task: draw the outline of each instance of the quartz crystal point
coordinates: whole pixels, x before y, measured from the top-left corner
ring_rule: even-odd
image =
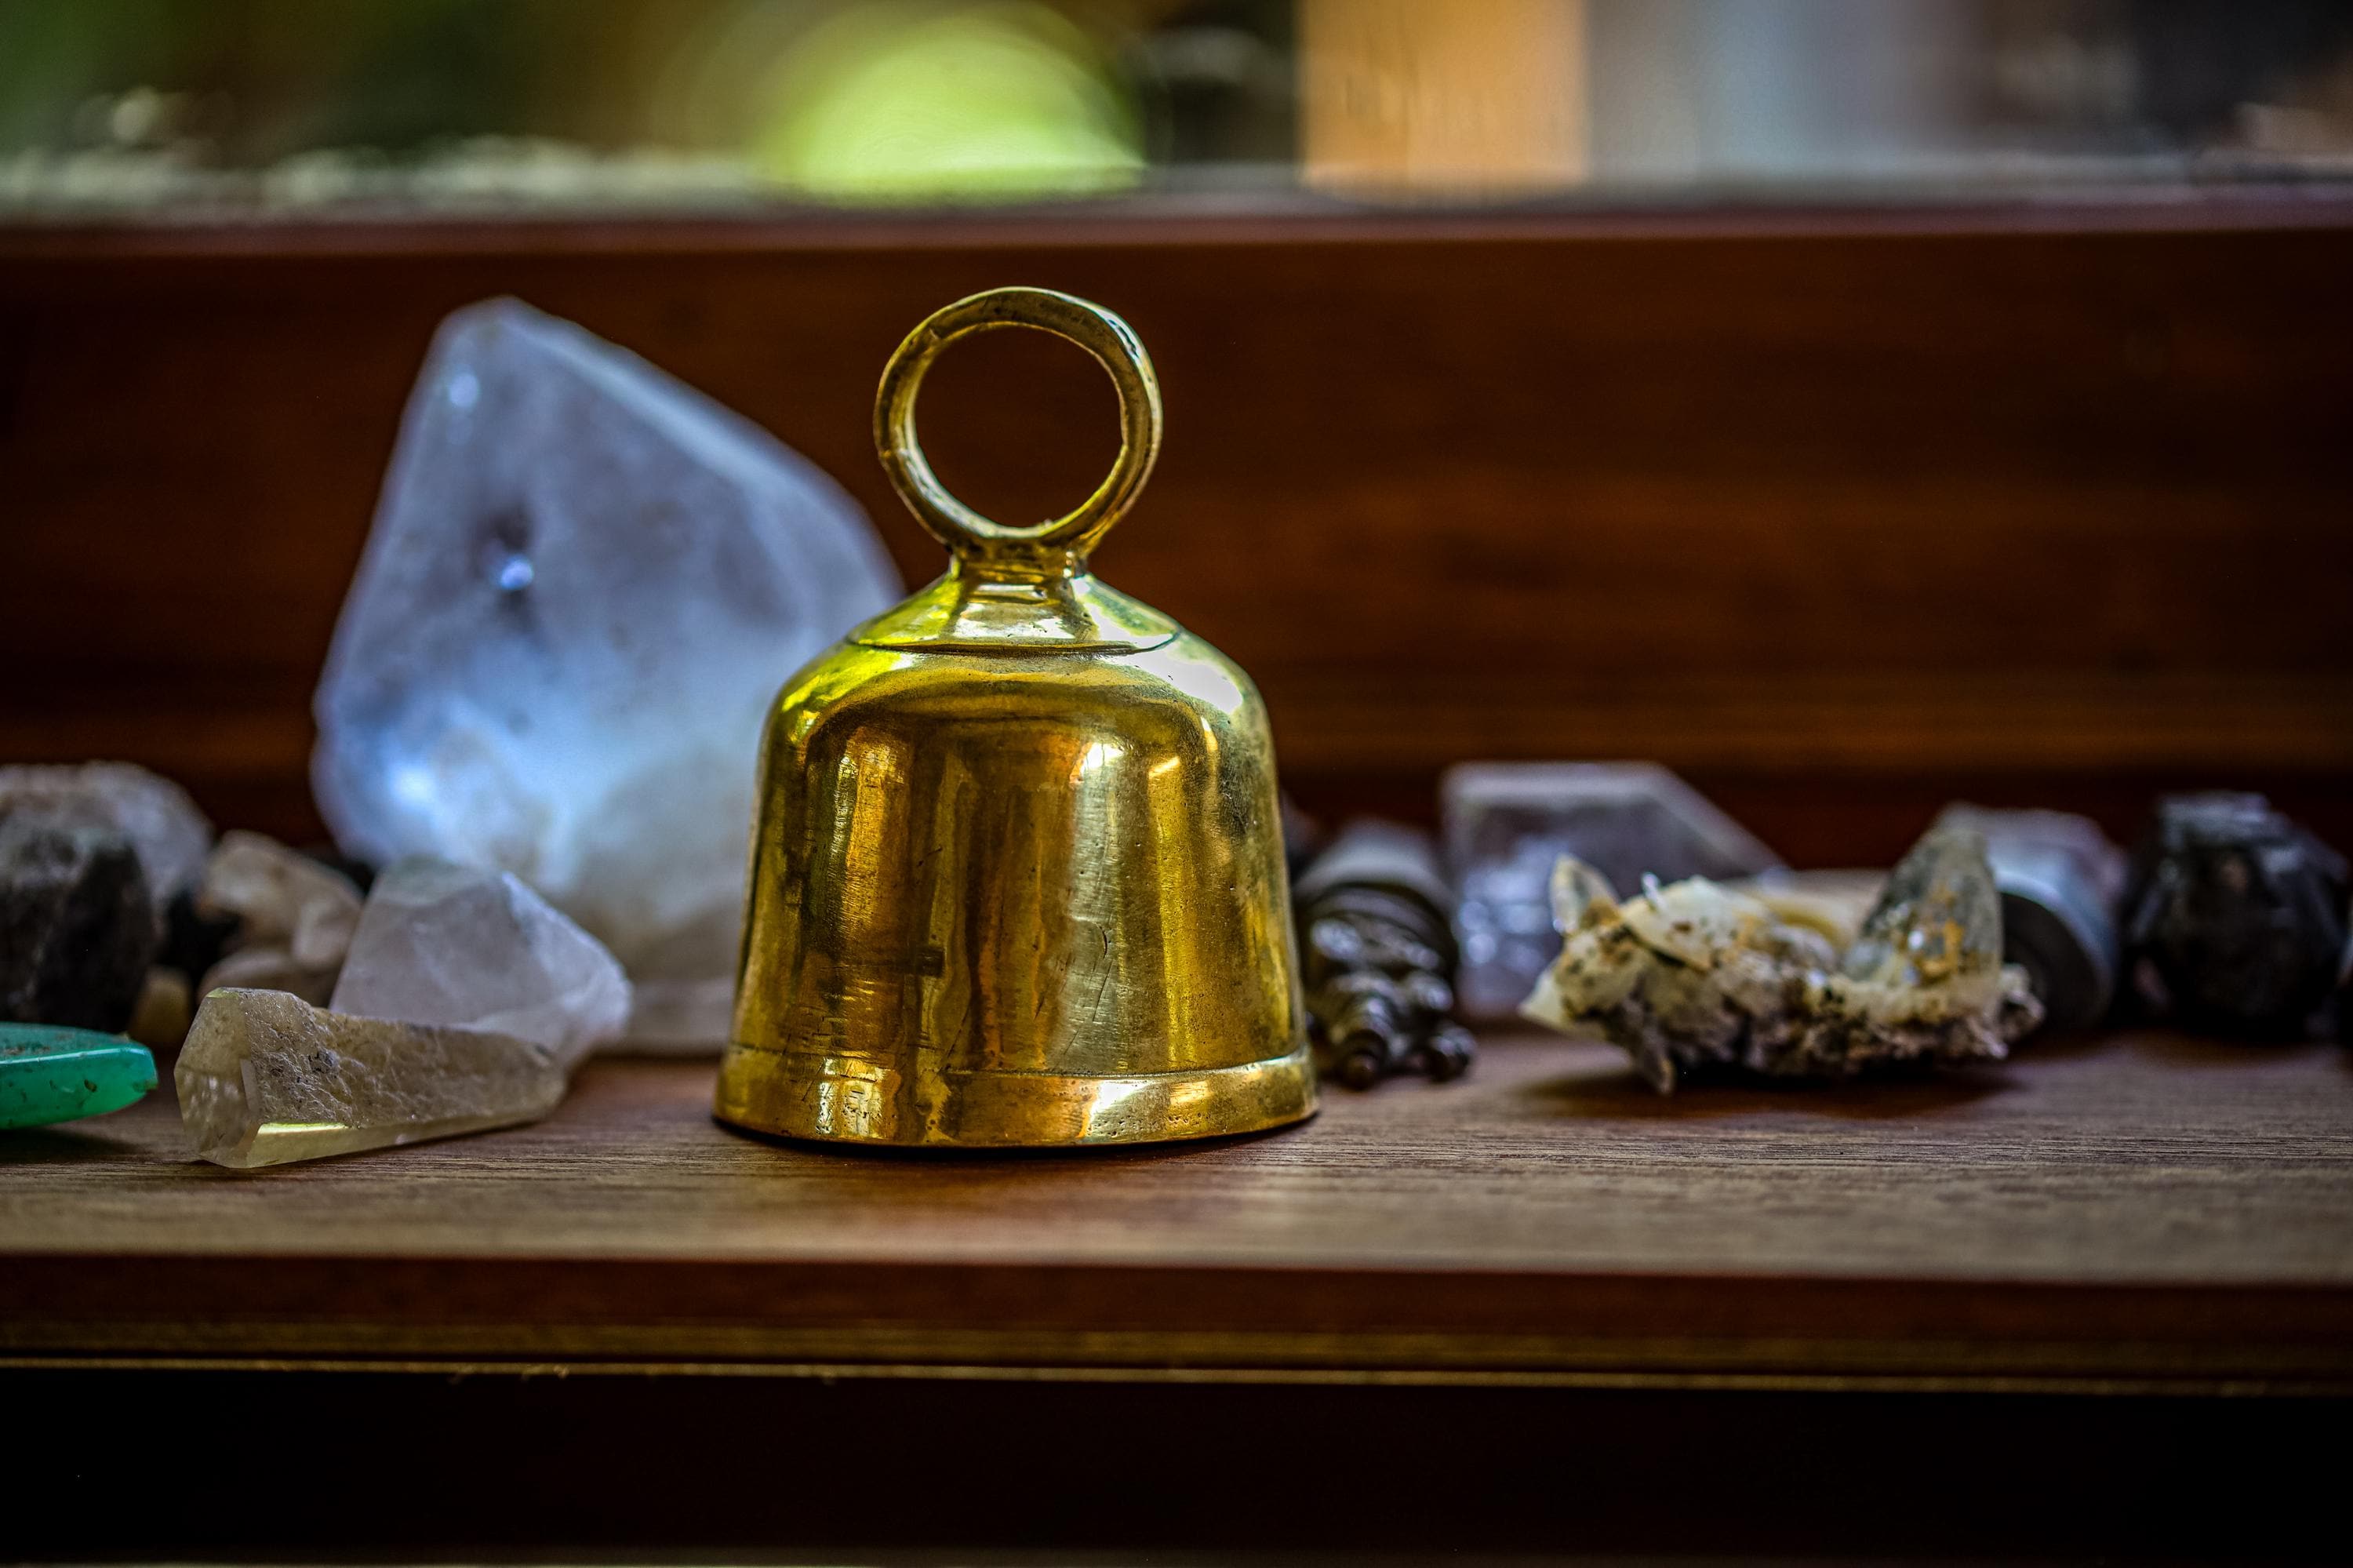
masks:
[[[628,1020],[631,988],[619,965],[602,946],[510,873],[486,872],[419,857],[394,863],[373,885],[330,1005],[337,1013],[490,1031],[546,1045],[567,1068],[596,1046],[619,1037]]]
[[[178,784],[134,765],[121,762],[95,762],[80,766],[0,766],[0,821],[24,817],[120,832],[135,846],[158,916],[176,894],[192,889],[201,874],[213,837],[211,824]]]
[[[345,853],[378,864],[415,853],[514,873],[604,942],[638,983],[634,1036],[716,1042],[724,1037],[752,815],[756,744],[768,704],[786,673],[901,596],[895,575],[860,509],[827,476],[759,429],[620,349],[510,300],[463,309],[443,324],[410,402],[365,554],[343,610],[314,705],[321,735],[312,768],[318,800]]]
[[[1999,1059],[2042,1018],[2023,969],[2003,964],[2000,907],[1982,837],[1965,829],[1932,829],[1893,871],[1854,942],[1841,954],[1821,930],[1780,918],[1766,902],[1696,876],[1664,887],[1651,878],[1642,895],[1621,903],[1599,871],[1567,856],[1556,867],[1554,897],[1566,944],[1524,1007],[1528,1018],[1575,1032],[1593,1031],[1632,1052],[1639,1072],[1662,1094],[1693,1070],[1725,1067],[1780,1077],[1842,1078],[1887,1064]]]
[[[205,998],[174,1071],[184,1122],[203,1159],[235,1169],[266,1166],[470,1133],[537,1120],[561,1103],[568,1071],[549,1046],[492,1033],[362,1019],[318,1009],[286,992],[229,989]]]
[[[1462,955],[1457,993],[1466,1016],[1487,1019],[1508,1017],[1561,947],[1547,902],[1553,867],[1564,853],[1594,867],[1615,887],[1636,887],[1647,874],[1670,883],[1695,875],[1723,880],[1761,874],[1780,864],[1772,852],[1670,770],[1647,763],[1476,763],[1450,768],[1440,788],[1445,853],[1460,895],[1454,916]]]
[[[237,922],[230,950],[199,981],[198,995],[221,988],[287,991],[315,1003],[328,999],[361,916],[359,891],[344,875],[262,834],[233,830],[225,835],[207,863],[195,905],[205,916],[232,916]]]
[[[2000,899],[2006,959],[2023,967],[2054,1031],[2083,1030],[2099,1022],[2109,1013],[2121,966],[2121,945],[2115,914],[2128,874],[2126,856],[2092,820],[2071,813],[2033,810],[1991,810],[1957,802],[1939,815],[1939,824],[1972,829],[1983,834]]]

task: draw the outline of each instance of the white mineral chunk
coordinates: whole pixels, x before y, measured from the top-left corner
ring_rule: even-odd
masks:
[[[367,549],[343,610],[314,705],[321,733],[312,772],[320,804],[345,853],[380,864],[414,853],[514,873],[603,941],[638,983],[633,1035],[723,1037],[744,879],[758,736],[769,702],[791,671],[900,596],[896,577],[860,510],[828,478],[759,429],[609,344],[510,300],[461,310],[441,328],[408,408]]]
[[[1663,1094],[1692,1071],[1728,1067],[1772,1076],[1836,1079],[1895,1064],[1999,1059],[2042,1018],[2022,969],[2003,965],[2000,912],[1982,837],[1966,830],[1937,828],[1921,840],[1887,878],[1855,938],[1841,949],[1813,921],[1795,919],[1769,901],[1696,876],[1663,887],[1650,878],[1641,895],[1620,903],[1605,875],[1569,856],[1556,866],[1552,898],[1565,941],[1558,959],[1539,979],[1522,1010],[1528,1018],[1575,1033],[1596,1033],[1630,1051],[1641,1074]]]
[[[22,812],[72,826],[108,829],[130,838],[136,850],[158,913],[180,892],[194,887],[202,874],[213,838],[213,826],[179,785],[136,765],[119,762],[95,762],[79,766],[0,766],[0,821]]]
[[[621,968],[604,947],[510,873],[489,872],[417,856],[388,867],[373,885],[331,1001],[333,1012],[370,1018],[491,1031],[545,1045],[568,1067],[596,1046],[620,1037],[630,1015],[630,986]]]
[[[262,834],[234,829],[224,835],[206,865],[195,900],[199,910],[212,916],[234,916],[239,922],[233,948],[200,980],[198,995],[221,988],[283,990],[317,1003],[329,996],[360,918],[363,901],[348,877]]]
[[[561,1103],[568,1072],[549,1046],[487,1032],[419,1026],[347,1016],[312,1007],[287,992],[227,989],[205,998],[174,1071],[184,1123],[203,1159],[235,1169],[265,1166],[464,1134],[537,1120]]]

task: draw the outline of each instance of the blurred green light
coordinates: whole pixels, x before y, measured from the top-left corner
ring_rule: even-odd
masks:
[[[1045,5],[996,3],[957,6],[901,5],[851,9],[816,30],[789,56],[777,79],[775,116],[756,138],[752,154],[765,175],[813,196],[847,202],[981,201],[1116,190],[1134,184],[1145,164],[1134,111],[1103,66],[1089,37]]]

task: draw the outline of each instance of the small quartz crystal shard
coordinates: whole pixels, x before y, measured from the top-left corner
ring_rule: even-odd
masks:
[[[329,1006],[335,1012],[364,1017],[491,1031],[546,1045],[565,1066],[623,1033],[629,1017],[630,988],[620,966],[602,946],[510,873],[487,872],[417,856],[396,863],[375,878]]]
[[[1770,850],[1668,769],[1648,763],[1475,763],[1450,768],[1441,785],[1442,840],[1460,900],[1455,917],[1462,957],[1457,989],[1464,1013],[1476,1020],[1508,1017],[1560,948],[1561,937],[1553,925],[1547,893],[1554,864],[1566,853],[1597,869],[1615,887],[1635,887],[1648,874],[1668,883],[1696,875],[1723,881],[1763,873],[1781,863]]]
[[[237,921],[228,952],[204,975],[197,987],[198,996],[221,988],[286,991],[315,1003],[324,1002],[332,991],[362,910],[359,890],[343,874],[262,834],[234,830],[225,834],[207,863],[195,907],[206,917],[230,916]]]
[[[1939,824],[1974,829],[1984,836],[2001,903],[2005,958],[2022,967],[2045,1009],[2048,1027],[2059,1033],[2089,1028],[2108,1016],[2122,960],[2115,912],[2126,878],[2126,856],[2090,819],[2064,812],[2031,810],[1995,810],[1956,803],[1939,815]]]
[[[154,1060],[149,1051],[117,1035],[74,1028],[0,1022],[0,1130],[41,1126],[105,1114],[133,1104],[156,1086]]]
[[[121,833],[135,846],[158,916],[174,896],[193,888],[202,873],[213,836],[211,824],[178,784],[134,765],[121,762],[97,762],[78,766],[0,766],[0,821],[21,816]]]
[[[2207,793],[2160,800],[2154,827],[2135,852],[2124,905],[2124,938],[2139,999],[2151,1014],[2189,1029],[2223,1035],[2292,1039],[2308,1032],[2334,985],[2347,938],[2348,866],[2344,859],[2257,794]]]
[[[608,946],[637,983],[634,1037],[716,1046],[726,1035],[760,730],[778,677],[900,597],[894,571],[858,506],[829,478],[753,424],[584,330],[506,299],[468,307],[443,323],[410,402],[365,554],[343,609],[314,704],[320,732],[312,775],[320,805],[345,853],[378,865],[415,853],[514,873]]]
[[[112,1033],[130,1022],[161,935],[144,873],[131,839],[111,829],[72,825],[28,813],[0,820],[0,1020],[67,1025]]]
[[[203,1001],[174,1069],[183,1120],[203,1159],[232,1168],[261,1167],[481,1131],[540,1119],[561,1103],[568,1071],[550,1046],[492,1033],[356,1018],[315,1008],[283,991],[216,990]]]
[[[1962,829],[1933,829],[1892,872],[1854,942],[1841,953],[1822,929],[1782,918],[1764,901],[1697,876],[1667,886],[1647,878],[1642,895],[1622,902],[1599,871],[1567,856],[1556,866],[1553,895],[1565,946],[1526,1001],[1525,1016],[1571,1032],[1597,1032],[1630,1052],[1642,1076],[1663,1094],[1694,1071],[1731,1068],[1770,1076],[1837,1079],[1891,1064],[1998,1059],[2042,1016],[2022,969],[2001,962],[2000,907],[1981,837]]]

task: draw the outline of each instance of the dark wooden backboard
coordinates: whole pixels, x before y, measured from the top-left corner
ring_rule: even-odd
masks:
[[[180,777],[223,820],[310,835],[308,696],[367,526],[403,402],[436,322],[464,302],[507,292],[589,326],[755,418],[838,476],[871,513],[911,583],[941,559],[886,488],[869,436],[873,383],[898,338],[939,303],[1008,281],[1078,291],[1123,313],[1152,349],[1166,394],[1167,446],[1145,502],[1098,556],[1106,577],[1176,615],[1249,668],[1271,703],[1285,778],[1311,806],[1428,813],[1437,771],[1464,758],[1656,758],[1686,772],[1798,862],[1884,861],[1950,796],[2081,806],[2126,832],[2159,787],[2264,787],[2342,842],[2353,813],[2353,201],[2306,198],[1794,220],[1570,216],[1020,217],[633,225],[256,226],[0,231],[0,758],[130,757]],[[944,359],[925,401],[925,434],[949,482],[1000,516],[1040,516],[1084,493],[1116,440],[1103,378],[1067,347],[999,334]]]

